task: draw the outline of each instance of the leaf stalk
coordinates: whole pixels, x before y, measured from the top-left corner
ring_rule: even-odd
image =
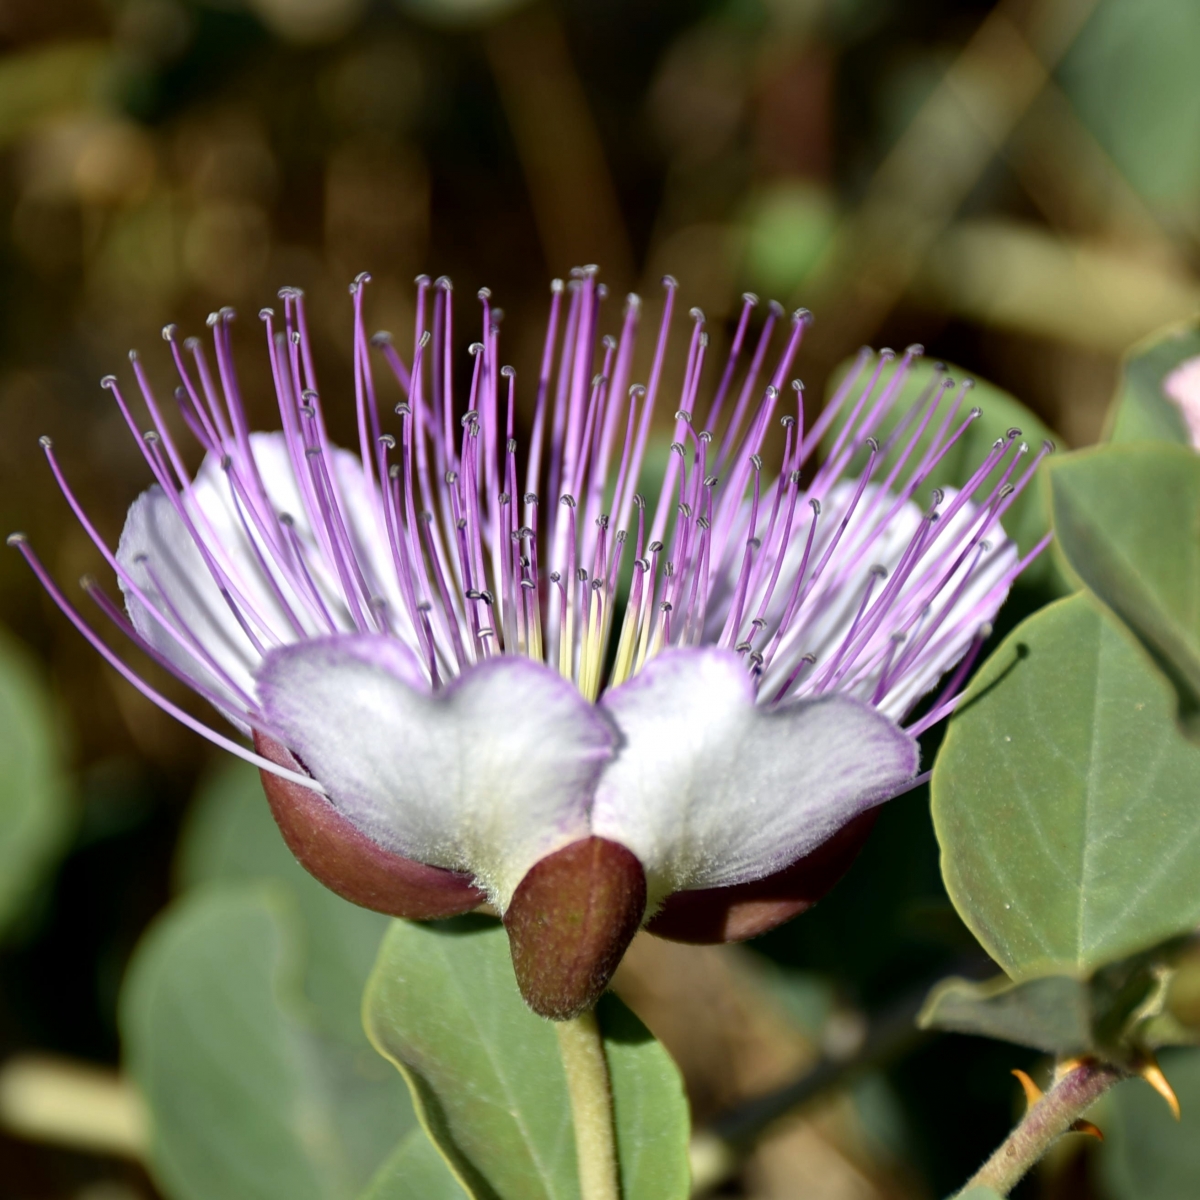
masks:
[[[602,1038],[594,1010],[590,1009],[573,1018],[555,1023],[562,1061],[565,1069],[572,1111],[579,1175],[581,1200],[620,1200],[620,1195],[611,1086]]]

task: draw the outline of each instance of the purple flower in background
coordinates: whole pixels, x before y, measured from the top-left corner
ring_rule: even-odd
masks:
[[[105,378],[157,482],[133,504],[115,555],[98,537],[42,439],[65,496],[119,577],[125,611],[89,580],[88,594],[131,641],[195,690],[256,746],[254,752],[183,713],[121,662],[68,602],[19,534],[12,538],[65,612],[114,666],[169,713],[260,767],[272,809],[294,853],[321,880],[355,902],[402,916],[446,916],[488,900],[506,917],[521,989],[539,1012],[565,1017],[596,998],[638,926],[697,941],[754,935],[801,910],[834,881],[864,838],[872,809],[918,780],[918,734],[946,715],[1022,562],[1000,521],[1035,469],[1016,430],[996,443],[961,492],[920,486],[979,414],[963,404],[969,387],[937,372],[916,402],[876,440],[919,351],[862,353],[816,421],[806,421],[803,389],[790,375],[809,316],[771,306],[756,337],[748,332],[756,299],[746,296],[727,360],[713,371],[703,313],[695,310],[669,454],[656,496],[641,495],[677,286],[669,278],[647,383],[629,386],[642,304],[629,296],[617,336],[600,336],[607,294],[590,267],[554,284],[529,441],[516,440],[515,375],[499,356],[500,313],[481,291],[482,325],[467,372],[456,379],[451,283],[418,278],[414,350],[407,364],[386,335],[365,335],[363,275],[352,285],[357,453],[330,444],[299,290],[281,291],[282,312],[261,312],[283,430],[251,433],[233,365],[230,309],[210,316],[215,354],[164,329],[181,381],[175,400],[206,456],[192,477],[136,355],[130,357],[152,426],[142,433],[115,378]],[[957,669],[919,722],[904,723],[915,706],[957,663]],[[784,450],[769,473],[759,453],[779,423]],[[390,369],[389,399],[373,374],[372,345]]]

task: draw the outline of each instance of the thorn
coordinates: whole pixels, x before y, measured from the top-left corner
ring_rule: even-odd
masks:
[[[1020,1069],[1014,1069],[1011,1073],[1020,1083],[1025,1095],[1027,1106],[1027,1111],[1036,1105],[1043,1098],[1043,1092],[1027,1073]]]
[[[1101,1142],[1105,1141],[1104,1133],[1093,1123],[1084,1119],[1078,1119],[1069,1127],[1071,1131],[1091,1136]]]
[[[1139,1075],[1156,1091],[1161,1095],[1168,1105],[1177,1121],[1181,1120],[1181,1111],[1178,1099],[1174,1091],[1154,1057],[1146,1057],[1135,1068],[1135,1072]]]

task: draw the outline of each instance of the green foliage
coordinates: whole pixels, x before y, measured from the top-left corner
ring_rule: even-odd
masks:
[[[356,1196],[415,1121],[404,1087],[368,1045],[359,1016],[361,993],[387,919],[349,904],[317,884],[295,863],[275,827],[254,769],[229,761],[200,789],[183,833],[176,876],[188,892],[168,908],[138,948],[122,994],[122,1030],[127,1066],[149,1103],[155,1131],[151,1165],[171,1200],[259,1200],[340,1200]]]
[[[1171,971],[1167,949],[1104,967],[1086,981],[1056,974],[1015,983],[1003,976],[981,983],[951,977],[933,989],[918,1019],[919,1026],[988,1037],[1028,1046],[1063,1058],[1089,1054],[1120,1062],[1132,1062],[1140,1051],[1157,1043],[1152,1027],[1164,1014]]]
[[[1189,204],[1200,186],[1200,159],[1194,151],[1200,139],[1200,93],[1195,86],[1196,47],[1200,42],[1200,10],[1192,0],[1101,0],[1059,69],[1062,82],[1076,109],[1130,181],[1144,196],[1173,208]]]
[[[47,689],[25,652],[8,635],[0,632],[0,933],[4,932],[22,910],[30,895],[64,847],[72,825],[68,788],[53,708]]]
[[[484,1200],[575,1200],[579,1194],[570,1105],[554,1027],[528,1010],[517,991],[504,930],[494,919],[470,916],[428,924],[394,922],[385,939],[364,1000],[364,1020],[373,1042],[400,1070],[409,1084],[422,1122],[471,1196]],[[682,1200],[688,1192],[688,1114],[678,1073],[665,1052],[616,998],[608,997],[598,1010],[612,1081],[618,1150],[624,1200]]]
[[[752,203],[747,219],[746,274],[752,286],[770,296],[787,297],[807,277],[829,246],[836,228],[837,216],[834,202],[828,191],[807,181],[788,180],[765,189]]]
[[[932,808],[947,889],[961,916],[998,963],[1017,981],[1055,973],[1084,979],[1099,968],[1187,932],[1200,922],[1200,807],[1195,803],[1200,751],[1178,732],[1171,689],[1127,631],[1084,594],[1054,603],[1025,621],[1004,641],[976,676],[948,730],[932,779]]]
[[[1032,456],[1047,441],[1057,441],[1056,435],[1012,395],[978,378],[962,405],[956,425],[977,405],[983,413],[945,455],[913,497],[923,504],[934,487],[961,487],[984,460],[996,438],[1004,438],[1010,429],[1019,428]],[[1038,479],[1031,481],[1005,514],[1002,525],[1024,555],[1050,528],[1049,511]],[[934,363],[921,358],[913,366],[899,394],[876,434],[881,443],[928,388],[934,376]],[[1049,555],[1044,554],[1017,580],[1020,585],[1049,587],[1058,592],[1066,590]],[[897,490],[909,479],[933,440],[941,424],[941,415],[935,415],[893,485]],[[876,479],[886,479],[891,465],[907,445],[912,431],[910,427],[876,470]],[[1004,471],[1000,465],[983,482],[977,495],[985,495]],[[826,453],[844,420],[835,421],[825,445]],[[833,376],[831,389],[844,377],[849,364],[843,364]],[[880,389],[896,370],[894,365],[883,368]],[[860,470],[866,461],[865,452],[854,462],[852,471]],[[951,365],[950,376],[960,380],[964,374]],[[868,379],[874,363],[868,361],[862,379]],[[1021,477],[1022,467],[1018,467],[1013,482]],[[848,406],[840,417],[849,416]]]
[[[1193,718],[1200,707],[1200,456],[1188,447],[1151,444],[1134,444],[1099,448],[1069,456],[1054,464],[1049,476],[1058,545],[1076,573],[1137,635],[1178,688],[1184,716]]]
[[[385,1152],[404,1132],[408,1118],[379,1063],[322,1034],[309,1017],[302,986],[302,924],[286,889],[276,884],[221,884],[199,889],[172,906],[141,942],[127,977],[121,1005],[121,1026],[128,1068],[153,1114],[153,1170],[172,1200],[350,1200],[368,1180]]]
[[[445,1160],[421,1128],[412,1131],[382,1167],[360,1200],[468,1200],[469,1196],[455,1177]]]
[[[1103,1116],[1097,1116],[1107,1140],[1097,1151],[1105,1193],[1115,1200],[1195,1200],[1200,1178],[1200,1050],[1166,1051],[1159,1060],[1181,1103],[1181,1121],[1175,1123],[1160,1096],[1138,1080],[1119,1085],[1106,1100]]]
[[[1200,328],[1193,322],[1154,336],[1131,350],[1126,358],[1117,392],[1108,416],[1109,440],[1116,443],[1134,441],[1162,441],[1188,444],[1189,438],[1181,412],[1164,390],[1164,379],[1182,362],[1200,355]]]

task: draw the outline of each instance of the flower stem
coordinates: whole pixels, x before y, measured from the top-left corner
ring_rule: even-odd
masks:
[[[565,1068],[573,1118],[579,1173],[581,1200],[620,1200],[611,1088],[602,1039],[594,1010],[589,1010],[569,1020],[555,1023],[562,1060]]]
[[[1030,1107],[1022,1120],[975,1175],[965,1185],[960,1195],[977,1186],[987,1186],[1005,1197],[1047,1151],[1102,1094],[1125,1076],[1125,1072],[1110,1064],[1086,1058],[1068,1070],[1038,1102]]]

